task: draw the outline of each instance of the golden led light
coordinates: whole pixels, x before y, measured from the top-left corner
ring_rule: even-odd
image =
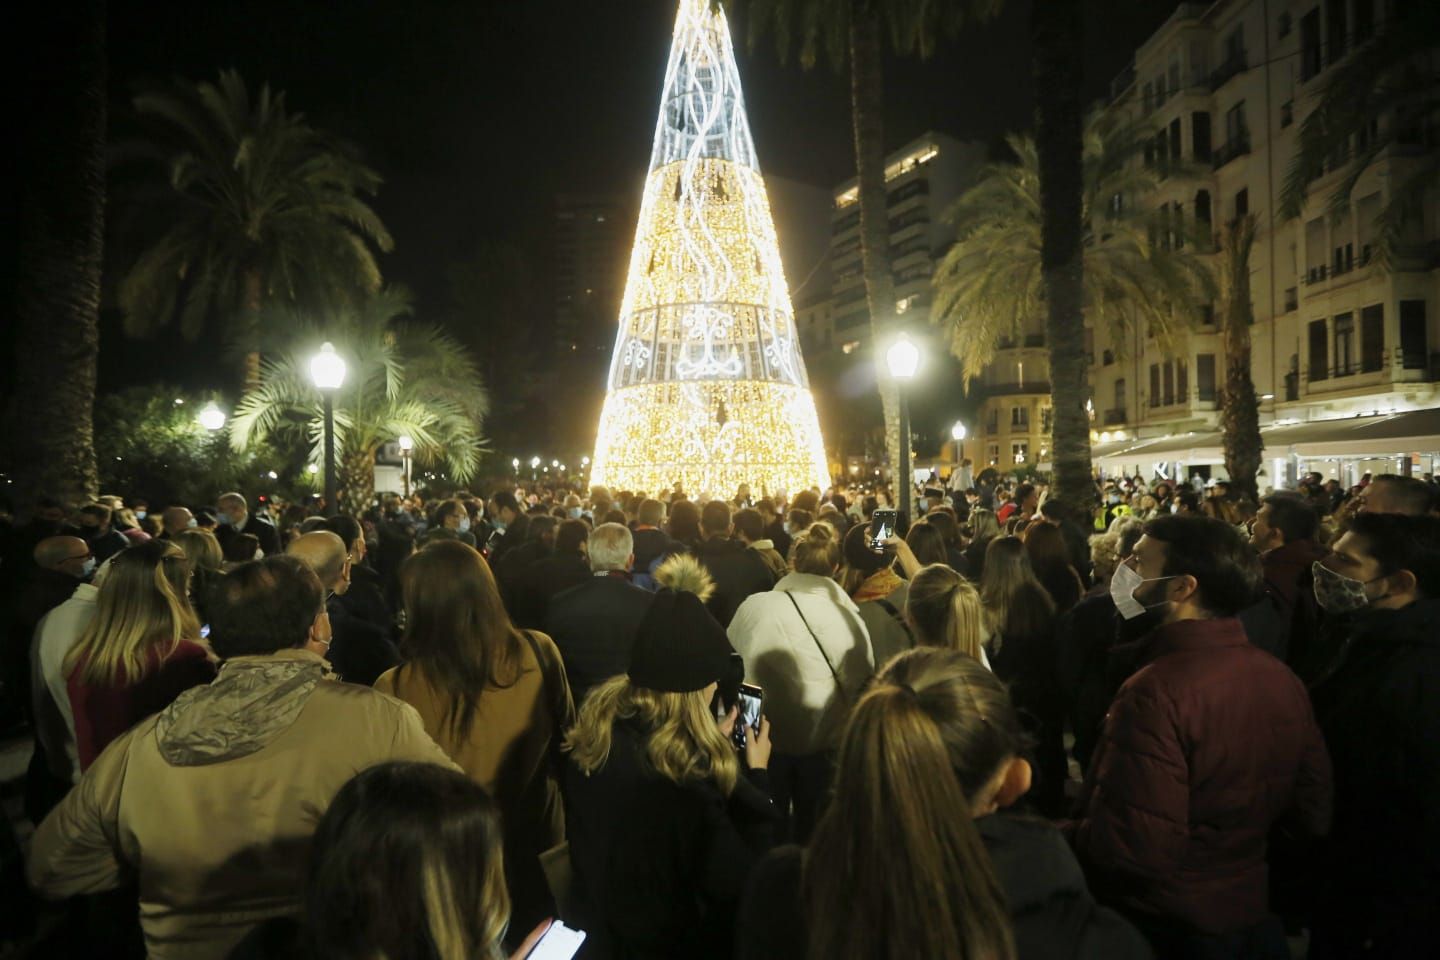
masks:
[[[592,467],[593,484],[656,493],[678,482],[690,493],[730,494],[741,482],[775,493],[828,483],[825,454],[796,331],[769,205],[744,110],[740,83],[725,17],[706,0],[680,0],[649,171],[645,185]]]

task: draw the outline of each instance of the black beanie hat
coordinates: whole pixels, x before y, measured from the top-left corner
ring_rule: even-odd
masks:
[[[657,691],[685,693],[701,690],[711,683],[719,681],[726,672],[732,650],[724,630],[693,593],[662,590],[656,594],[639,626],[631,654],[628,676],[633,685]]]

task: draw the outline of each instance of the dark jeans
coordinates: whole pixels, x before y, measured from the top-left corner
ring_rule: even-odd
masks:
[[[823,810],[832,775],[833,755],[827,752],[804,755],[787,755],[776,752],[772,755],[769,767],[769,779],[772,799],[780,817],[776,830],[776,843],[794,842],[802,845],[807,843],[816,821]]]
[[[1289,960],[1290,955],[1283,925],[1278,917],[1272,916],[1250,929],[1226,934],[1207,934],[1152,915],[1127,912],[1127,916],[1148,939],[1160,960]]]

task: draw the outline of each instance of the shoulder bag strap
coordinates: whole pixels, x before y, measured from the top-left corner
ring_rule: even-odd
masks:
[[[532,631],[525,629],[521,630],[529,645],[540,669],[542,686],[541,695],[546,701],[551,715],[554,732],[550,747],[551,760],[554,765],[553,774],[557,780],[563,761],[559,748],[567,732],[565,711],[559,702],[560,686],[552,677],[552,665],[548,663]]]
[[[849,701],[849,696],[842,683],[834,666],[831,662],[817,636],[809,624],[793,593],[788,591],[782,591],[790,600],[807,631],[810,635],[827,666],[836,684],[837,690],[843,699]]]

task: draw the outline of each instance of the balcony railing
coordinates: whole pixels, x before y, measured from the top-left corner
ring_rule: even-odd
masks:
[[[1125,409],[1106,409],[1103,414],[1103,425],[1108,426],[1121,425],[1125,424],[1127,420]]]
[[[1230,140],[1215,151],[1212,163],[1213,169],[1218,170],[1236,158],[1250,153],[1251,147],[1248,131],[1243,131],[1233,136]]]
[[[1246,54],[1242,51],[1229,57],[1210,75],[1210,86],[1212,91],[1218,90],[1233,77],[1247,69]]]
[[[1020,383],[1002,383],[986,385],[984,389],[986,394],[993,396],[1028,394],[1047,395],[1051,393],[1050,382],[1037,380]]]

